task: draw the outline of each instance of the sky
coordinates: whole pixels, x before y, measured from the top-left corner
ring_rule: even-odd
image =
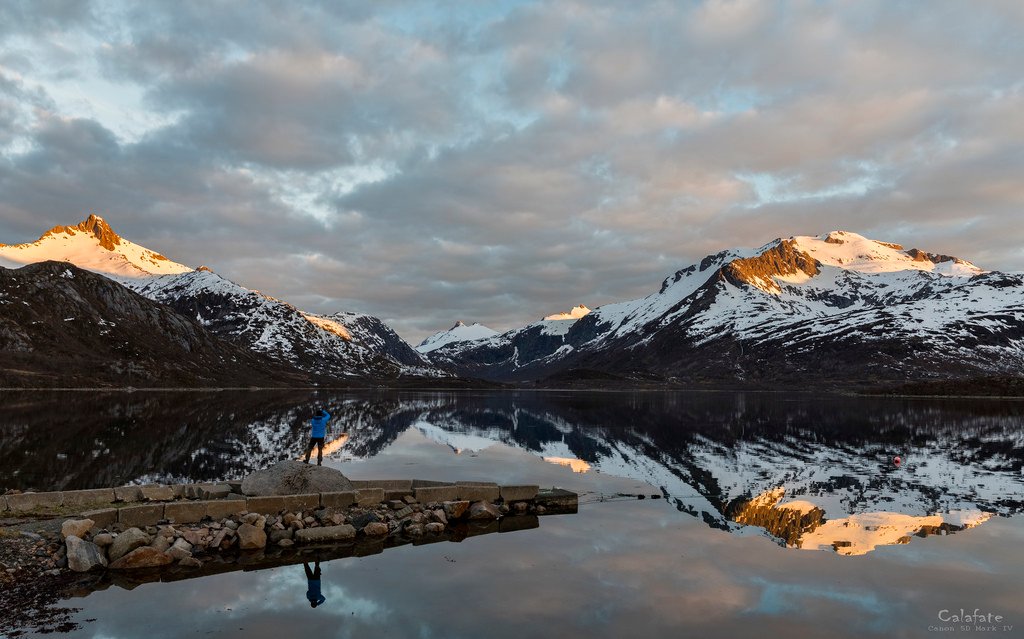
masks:
[[[971,260],[986,269],[1024,271],[1024,4],[1017,0],[972,2],[868,0],[652,2],[310,2],[7,0],[0,2],[0,243],[32,241],[48,228],[98,213],[123,236],[191,266],[206,265],[226,277],[314,312],[358,311],[379,316],[413,344],[461,319],[505,331],[582,303],[592,307],[651,294],[674,271],[724,248],[759,246],[777,237],[820,234],[839,229]]]

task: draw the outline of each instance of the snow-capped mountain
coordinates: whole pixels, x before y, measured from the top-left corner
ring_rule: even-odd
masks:
[[[431,360],[461,374],[496,379],[536,379],[558,373],[563,379],[573,371],[601,371],[627,377],[685,383],[873,382],[885,380],[936,379],[1018,371],[1024,368],[1024,279],[1022,275],[983,270],[964,260],[872,240],[850,232],[837,231],[821,236],[801,236],[776,240],[757,249],[732,249],[708,256],[666,278],[659,291],[641,299],[602,306],[574,321],[540,322],[480,341],[443,346],[430,353]]]
[[[57,226],[46,232],[35,242],[16,245],[0,245],[0,266],[15,268],[28,264],[52,260],[72,263],[81,268],[106,275],[111,275],[123,278],[145,278],[154,275],[187,273],[193,269],[174,262],[160,254],[126,240],[115,233],[103,218],[92,214],[76,226]]]
[[[468,342],[498,335],[497,331],[478,323],[467,325],[459,320],[452,328],[434,334],[425,339],[416,347],[416,351],[425,354],[449,344],[456,343]]]
[[[391,379],[407,375],[435,376],[441,374],[379,319],[354,313],[342,313],[326,316],[308,314],[285,302],[236,284],[204,267],[194,270],[119,237],[102,218],[92,215],[76,227],[54,227],[34,243],[0,247],[0,265],[16,266],[45,260],[64,261],[106,276],[151,299],[162,303],[195,320],[214,334],[305,371],[342,378],[367,377]]]

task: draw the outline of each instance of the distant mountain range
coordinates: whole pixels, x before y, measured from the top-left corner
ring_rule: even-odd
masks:
[[[452,339],[426,353],[432,362],[457,374],[504,381],[547,380],[547,384],[568,385],[619,381],[687,386],[726,385],[803,387],[951,379],[1003,374],[1018,375],[1024,368],[1024,275],[986,271],[962,259],[873,240],[849,232],[837,231],[823,235],[778,239],[754,250],[734,249],[710,255],[667,278],[657,292],[640,299],[602,306],[577,318],[545,319],[501,334],[467,339]]]
[[[78,225],[54,227],[33,243],[0,247],[0,268],[45,262],[69,263],[106,277],[152,301],[164,304],[214,336],[278,364],[274,377],[300,370],[311,383],[403,383],[409,380],[466,378],[557,386],[605,386],[609,385],[789,387],[874,386],[1000,376],[1017,377],[1024,368],[1024,275],[987,271],[959,258],[912,249],[842,231],[776,240],[756,249],[732,249],[710,255],[666,278],[657,292],[640,299],[591,308],[581,305],[503,334],[479,324],[458,324],[426,339],[414,349],[378,318],[347,312],[319,316],[230,281],[203,267],[193,269],[120,237],[102,218],[92,215]],[[17,340],[0,334],[0,352],[19,348]],[[41,316],[54,311],[20,298]],[[51,277],[29,270],[20,277]],[[36,353],[61,358],[61,350]]]

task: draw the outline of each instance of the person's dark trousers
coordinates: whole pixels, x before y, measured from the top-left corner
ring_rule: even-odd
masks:
[[[317,464],[322,466],[322,462],[324,443],[324,438],[311,438],[305,454],[305,462],[308,463],[314,446],[318,448],[318,459]]]

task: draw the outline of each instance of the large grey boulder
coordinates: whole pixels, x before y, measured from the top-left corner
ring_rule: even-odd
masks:
[[[149,545],[151,538],[144,532],[138,528],[133,527],[121,533],[114,539],[107,552],[111,562],[115,561],[132,551],[140,547]]]
[[[322,466],[289,460],[280,462],[266,469],[255,472],[244,478],[241,488],[243,494],[250,496],[268,496],[350,491],[354,489],[348,478],[338,470]]]
[[[103,552],[99,547],[74,535],[68,535],[66,541],[68,567],[75,572],[86,572],[95,567],[107,565],[107,559],[104,557]]]
[[[474,502],[470,507],[468,519],[473,520],[478,520],[499,519],[501,514],[497,507],[490,503],[485,501]]]

